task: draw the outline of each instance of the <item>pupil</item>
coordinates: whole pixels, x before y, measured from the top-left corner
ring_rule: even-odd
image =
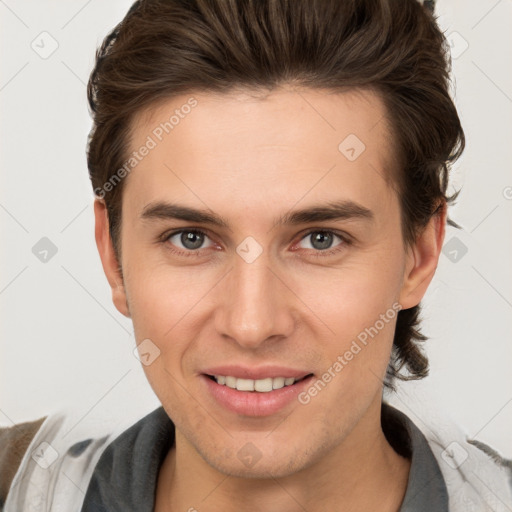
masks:
[[[317,249],[326,249],[330,247],[332,242],[332,234],[329,233],[319,232],[310,236],[312,236],[312,245]],[[317,243],[318,241],[318,245],[314,245]]]
[[[184,246],[189,249],[195,249],[199,248],[202,244],[203,240],[202,239],[202,235],[194,232],[183,232],[181,235],[181,241]]]

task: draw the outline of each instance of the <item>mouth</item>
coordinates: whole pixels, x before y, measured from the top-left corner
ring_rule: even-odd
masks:
[[[232,389],[239,391],[261,393],[268,393],[282,388],[291,386],[314,375],[311,373],[301,377],[283,377],[279,376],[260,379],[254,379],[238,378],[234,376],[214,375],[204,374],[210,379],[222,386],[226,386]]]
[[[210,374],[201,373],[200,377],[207,395],[216,407],[220,406],[224,411],[247,417],[260,417],[271,416],[278,413],[295,404],[299,404],[298,397],[314,381],[314,373],[292,377],[286,377],[278,375],[259,379],[242,378],[228,375]]]

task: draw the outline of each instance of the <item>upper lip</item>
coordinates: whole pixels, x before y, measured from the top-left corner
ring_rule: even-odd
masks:
[[[257,380],[273,377],[280,377],[300,379],[312,373],[307,371],[282,366],[270,365],[258,367],[251,367],[239,365],[222,365],[205,369],[202,373],[213,376],[217,375],[228,376],[232,376],[238,378]]]

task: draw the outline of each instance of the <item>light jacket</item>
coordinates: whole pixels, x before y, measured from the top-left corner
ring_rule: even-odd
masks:
[[[18,425],[9,429],[0,429],[0,479],[3,483],[0,487],[0,503],[6,499],[3,512],[80,512],[93,471],[101,455],[108,445],[128,428],[130,424],[122,424],[110,430],[100,423],[97,427],[78,423],[64,409],[36,421]],[[413,406],[398,395],[394,395],[385,401],[410,417],[425,436],[441,470],[448,491],[450,512],[510,512],[512,508],[512,462],[501,457],[491,448],[483,443],[471,440],[452,422],[442,417],[433,410],[426,411],[424,405],[416,404],[423,414],[416,414]],[[5,482],[14,475],[6,498]],[[429,418],[428,423],[421,418]]]

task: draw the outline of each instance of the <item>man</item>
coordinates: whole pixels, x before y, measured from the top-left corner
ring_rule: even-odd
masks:
[[[8,493],[6,511],[34,508],[34,499],[58,509],[90,511],[259,510],[263,511],[376,510],[382,511],[505,510],[511,505],[505,470],[461,437],[441,438],[440,451],[406,415],[383,401],[383,389],[392,389],[396,380],[426,377],[429,363],[420,349],[419,304],[433,278],[443,242],[450,198],[446,194],[449,166],[464,149],[464,134],[448,90],[446,43],[429,10],[416,1],[326,0],[207,1],[149,0],[137,2],[100,48],[88,90],[94,121],[88,148],[88,164],[95,195],[96,242],[115,306],[124,315],[131,318],[144,371],[162,406],[129,428],[108,437],[89,436],[63,440],[63,417],[33,423],[34,438],[23,445],[24,457]],[[42,459],[50,447],[60,456],[43,467],[28,454],[43,442]],[[466,467],[486,466],[478,473],[466,474],[458,448],[470,458]],[[454,451],[455,464],[443,468],[441,458]]]

